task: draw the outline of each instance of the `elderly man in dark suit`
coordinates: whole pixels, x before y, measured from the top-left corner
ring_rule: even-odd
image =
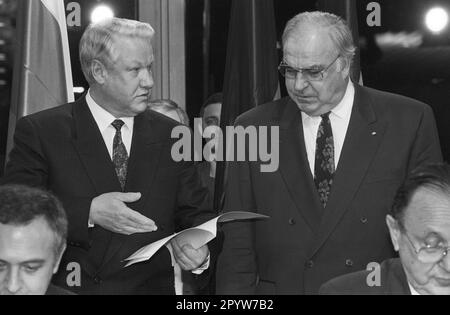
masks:
[[[349,72],[355,50],[350,30],[343,20],[331,14],[319,12],[305,12],[289,20],[283,35],[284,58],[279,68],[284,77],[289,97],[257,107],[238,118],[235,125],[250,126],[274,126],[280,129],[280,168],[274,173],[260,173],[261,161],[229,163],[225,206],[225,210],[253,210],[270,216],[271,220],[249,223],[230,223],[223,226],[225,237],[222,253],[219,258],[217,279],[217,292],[224,294],[316,294],[323,283],[337,276],[365,268],[369,262],[380,262],[395,255],[384,220],[397,189],[411,170],[426,162],[439,162],[442,158],[433,113],[427,105],[411,99],[360,86],[349,79]]]
[[[21,119],[17,125],[14,144],[2,183],[25,183],[50,189],[61,199],[68,214],[69,226],[68,247],[61,264],[61,269],[54,279],[55,283],[82,294],[174,294],[173,258],[185,270],[201,273],[209,264],[209,249],[207,245],[197,250],[187,245],[182,248],[174,241],[169,249],[163,248],[151,260],[125,268],[123,260],[141,247],[171,234],[175,231],[201,223],[215,215],[206,207],[207,192],[202,186],[193,163],[175,163],[171,157],[171,131],[178,123],[146,108],[153,84],[152,69],[154,58],[151,42],[154,32],[150,25],[135,21],[115,18],[89,26],[80,43],[80,55],[83,71],[90,85],[89,91],[77,101]],[[82,268],[78,279],[74,263]]]
[[[339,277],[328,282],[320,290],[322,294],[410,295],[450,295],[450,166],[445,164],[436,164],[418,168],[397,192],[391,214],[387,216],[386,220],[395,250],[399,252],[400,258],[387,260],[372,270],[357,272]]]

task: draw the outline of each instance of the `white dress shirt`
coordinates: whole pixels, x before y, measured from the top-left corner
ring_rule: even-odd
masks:
[[[122,140],[124,144],[127,151],[128,155],[130,155],[133,133],[134,121],[134,117],[125,117],[117,118],[103,108],[94,101],[90,94],[89,90],[86,96],[86,101],[89,108],[95,120],[100,131],[112,161],[113,155],[113,141],[116,133],[116,129],[111,125],[116,119],[120,119],[125,123],[121,130]]]
[[[335,108],[331,110],[330,119],[334,139],[335,161],[335,169],[337,169],[344,143],[350,120],[354,102],[355,94],[355,89],[353,83],[349,80],[346,92],[340,103]],[[309,116],[302,111],[302,117],[304,137],[307,155],[311,171],[314,177],[315,163],[316,144],[318,129],[322,119],[320,116],[316,117]]]
[[[411,295],[415,296],[416,295],[422,295],[408,282],[409,287],[410,289]]]

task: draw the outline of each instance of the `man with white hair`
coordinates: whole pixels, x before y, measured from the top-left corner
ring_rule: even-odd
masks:
[[[356,272],[336,278],[323,285],[321,289],[321,294],[341,294],[352,295],[356,294],[373,295],[450,295],[450,166],[446,164],[431,164],[416,169],[397,192],[391,212],[386,218],[386,222],[389,229],[394,249],[399,252],[400,258],[388,259],[375,269]]]
[[[332,14],[320,12],[303,12],[289,21],[283,35],[283,59],[278,69],[284,77],[289,97],[257,107],[239,117],[235,125],[250,126],[280,126],[280,169],[273,173],[260,173],[260,164],[264,161],[250,162],[234,162],[229,164],[226,193],[225,210],[251,210],[270,216],[269,221],[230,223],[224,225],[225,242],[218,264],[217,292],[224,294],[316,294],[323,283],[336,276],[365,268],[370,262],[380,262],[394,255],[384,219],[397,189],[411,170],[424,163],[442,161],[438,136],[432,111],[427,105],[408,98],[363,87],[350,80],[349,73],[355,49],[351,33],[345,21]]]
[[[191,227],[212,218],[215,214],[207,206],[207,191],[203,188],[193,163],[175,163],[171,157],[171,148],[174,142],[170,133],[178,123],[146,108],[154,82],[152,72],[154,56],[151,42],[154,32],[149,24],[123,19],[113,18],[89,26],[80,41],[80,57],[82,68],[91,89],[77,101],[23,118],[17,124],[14,144],[2,183],[24,183],[51,189],[63,203],[68,215],[69,226],[67,250],[61,261],[61,267],[53,282],[81,294],[175,294],[171,253],[165,248],[156,253],[151,260],[125,268],[125,259],[143,246],[170,235],[179,230]],[[205,245],[197,250],[188,245],[182,247],[174,241],[171,245],[174,257],[182,269],[201,273],[209,264],[209,247]]]

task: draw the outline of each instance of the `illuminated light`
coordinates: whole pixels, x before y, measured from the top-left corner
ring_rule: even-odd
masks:
[[[100,5],[94,9],[91,15],[91,22],[93,23],[97,23],[102,21],[106,19],[112,18],[114,17],[114,13],[112,9],[109,7],[105,5]]]
[[[426,15],[425,19],[425,23],[429,30],[434,33],[438,33],[443,31],[447,26],[449,21],[449,17],[447,11],[442,8],[438,7],[429,10]]]
[[[6,40],[0,39],[0,46],[5,45],[6,42],[4,41]]]
[[[1,67],[0,70],[0,74],[5,74],[6,72],[6,68]]]
[[[73,90],[74,93],[81,94],[85,92],[85,88],[81,87],[74,87]]]
[[[0,61],[5,61],[6,59],[6,54],[0,53]]]
[[[0,80],[0,86],[5,86],[7,83],[5,80]]]

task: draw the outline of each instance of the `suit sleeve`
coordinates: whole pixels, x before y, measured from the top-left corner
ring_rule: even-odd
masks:
[[[47,162],[42,151],[41,143],[36,129],[28,118],[24,117],[17,122],[14,138],[14,146],[9,156],[9,160],[6,166],[5,175],[0,184],[20,184],[47,189],[48,173],[48,167]]]
[[[39,131],[31,119],[24,117],[17,122],[14,138],[14,145],[9,157],[9,161],[6,167],[5,176],[0,180],[0,184],[20,184],[47,190],[51,190],[49,183],[49,162],[46,157],[43,149]],[[89,242],[88,235],[88,222],[90,207],[92,200],[87,198],[85,199],[75,198],[71,196],[56,195],[62,201],[69,221],[68,238],[69,243],[73,243],[78,246],[87,247]]]
[[[433,112],[429,106],[425,106],[420,123],[419,127],[417,130],[415,141],[412,150],[408,167],[408,173],[411,173],[415,168],[428,163],[441,163],[443,160],[436,124]]]
[[[252,222],[247,221],[225,223],[222,227],[224,238],[223,249],[219,257],[217,269],[217,281],[216,288],[217,294],[230,295],[242,294],[243,295],[251,295],[256,293],[257,275],[256,258],[254,244],[254,227]],[[227,166],[227,174],[225,196],[225,211],[255,211],[255,206],[253,197],[249,165],[247,162],[229,162]]]
[[[193,163],[189,162],[184,162],[179,178],[177,194],[177,211],[175,217],[175,226],[178,231],[196,226],[212,219],[217,215],[215,211],[209,207],[208,200],[208,190],[203,186],[197,169]],[[218,253],[221,243],[221,239],[219,235],[215,239],[208,243],[210,254],[209,268],[200,274],[192,274],[195,281],[195,287],[201,290],[209,284],[215,269]]]

